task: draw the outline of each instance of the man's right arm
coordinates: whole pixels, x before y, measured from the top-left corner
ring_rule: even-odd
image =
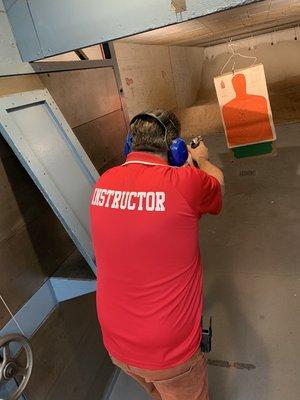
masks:
[[[225,190],[225,185],[224,176],[222,170],[216,166],[211,163],[208,159],[208,150],[206,146],[205,146],[203,142],[200,142],[199,146],[194,149],[189,146],[188,145],[188,149],[190,154],[190,160],[192,159],[202,171],[206,172],[209,175],[214,177],[220,183],[223,195]]]

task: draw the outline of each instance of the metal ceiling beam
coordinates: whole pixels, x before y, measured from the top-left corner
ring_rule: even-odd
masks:
[[[31,61],[104,42],[114,40],[139,33],[182,22],[247,4],[258,2],[262,0],[208,0],[204,1],[186,0],[186,11],[180,12],[175,11],[171,0],[153,0],[149,1],[133,0],[112,0],[108,2],[104,0],[62,0],[55,2],[51,0],[4,0],[6,11],[23,61]]]
[[[76,70],[89,69],[102,68],[111,67],[115,68],[115,63],[111,60],[81,60],[79,61],[59,61],[31,62],[0,62],[0,77],[8,76],[23,75],[41,73],[46,73],[68,71]]]

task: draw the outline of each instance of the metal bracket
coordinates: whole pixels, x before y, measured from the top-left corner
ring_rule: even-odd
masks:
[[[186,0],[171,0],[171,9],[176,13],[180,13],[186,11],[187,11],[187,7]]]

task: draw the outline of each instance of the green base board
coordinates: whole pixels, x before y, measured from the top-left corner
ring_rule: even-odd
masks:
[[[238,147],[232,149],[235,158],[239,159],[240,158],[250,157],[259,156],[272,153],[273,149],[273,142],[263,142],[265,143],[261,143],[250,145]]]

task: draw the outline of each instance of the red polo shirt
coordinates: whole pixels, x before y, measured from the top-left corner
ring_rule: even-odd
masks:
[[[200,324],[202,309],[202,268],[198,239],[199,235],[198,220],[205,213],[218,214],[221,209],[222,199],[220,185],[215,178],[196,168],[188,166],[178,168],[169,166],[162,158],[148,153],[134,152],[129,154],[125,164],[111,169],[102,175],[96,185],[91,201],[91,229],[98,270],[97,301],[97,309],[105,346],[110,354],[121,361],[130,365],[146,369],[162,369],[172,367],[184,362],[198,350],[201,339]]]

